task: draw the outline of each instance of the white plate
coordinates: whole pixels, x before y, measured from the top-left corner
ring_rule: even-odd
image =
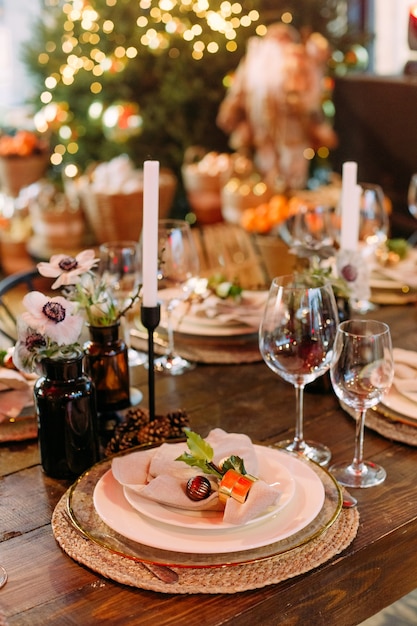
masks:
[[[295,480],[295,495],[284,509],[263,522],[238,528],[233,533],[229,530],[213,532],[212,530],[194,530],[167,525],[143,516],[133,509],[124,496],[122,486],[115,480],[111,471],[106,472],[94,488],[93,501],[97,512],[103,521],[115,531],[132,540],[158,549],[197,554],[220,554],[248,550],[264,546],[287,538],[306,527],[319,513],[323,505],[325,497],[324,487],[319,477],[308,464],[282,451],[264,447],[263,452],[265,456],[276,457],[288,470]]]
[[[380,277],[377,275],[371,275],[369,283],[370,287],[376,289],[380,289],[384,290],[389,289],[393,289],[397,290],[402,288],[404,284],[398,281],[392,279]]]
[[[181,319],[180,324],[174,323],[174,331],[179,334],[186,335],[190,335],[210,337],[224,337],[233,336],[250,335],[258,332],[258,327],[250,326],[243,324],[232,324],[221,325],[218,320],[215,324],[209,325],[204,325],[194,322],[191,318],[187,316]]]
[[[391,289],[400,290],[408,286],[414,288],[417,286],[416,281],[417,257],[417,250],[411,249],[406,258],[393,267],[382,267],[377,264],[374,267],[370,277],[370,286],[375,289]]]
[[[194,309],[187,303],[180,302],[174,309],[172,313],[173,327],[175,332],[188,335],[198,335],[215,337],[218,336],[224,336],[252,334],[258,332],[259,327],[262,317],[267,295],[267,292],[258,292],[244,291],[242,294],[242,308],[254,306],[254,312],[250,311],[252,320],[255,314],[259,313],[259,324],[242,322],[238,319],[230,318],[230,314],[227,310],[223,313],[212,317],[205,315],[203,310],[203,306]],[[161,326],[166,328],[166,314],[163,306],[162,308],[161,319]],[[170,295],[174,290],[166,289],[158,293],[162,296],[164,291]],[[231,304],[231,313],[237,305]],[[211,299],[215,299],[215,296],[210,296]],[[225,308],[227,309],[227,305],[225,302]]]
[[[417,404],[403,395],[399,393],[394,384],[393,384],[390,390],[384,397],[380,404],[394,411],[400,415],[417,420]]]
[[[143,515],[169,525],[203,530],[207,529],[214,530],[230,528],[234,530],[238,527],[232,524],[228,524],[223,521],[223,511],[186,511],[166,506],[143,497],[137,491],[125,486],[124,495],[133,508]],[[273,455],[264,454],[265,448],[261,447],[262,454],[258,454],[259,470],[259,477],[271,484],[279,485],[282,492],[278,504],[270,507],[257,517],[247,523],[249,524],[261,522],[283,510],[290,502],[295,492],[295,481],[288,469]]]

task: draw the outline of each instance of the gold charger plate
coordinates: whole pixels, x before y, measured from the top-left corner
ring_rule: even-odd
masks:
[[[417,292],[410,290],[403,290],[397,287],[394,287],[389,290],[371,288],[371,294],[370,301],[375,304],[396,305],[400,305],[413,303],[417,302]]]
[[[304,545],[319,537],[335,522],[341,512],[343,499],[341,489],[329,472],[316,464],[297,456],[302,462],[308,464],[317,474],[323,483],[325,491],[325,499],[322,509],[314,520],[303,529],[287,538],[260,548],[224,554],[205,554],[185,553],[158,549],[130,540],[114,531],[104,523],[95,510],[93,503],[93,494],[97,481],[111,468],[111,459],[105,459],[80,476],[68,491],[67,502],[67,512],[74,526],[92,541],[114,553],[134,560],[163,565],[199,568],[221,567],[225,565],[231,565],[251,563],[272,558]],[[262,525],[257,526],[261,532]]]
[[[371,293],[371,301],[376,304],[385,304],[389,305],[413,303],[417,301],[417,290],[404,283],[388,279],[382,279],[376,276],[371,277],[370,281]]]
[[[398,422],[412,427],[417,429],[417,420],[397,412],[391,408],[383,404],[379,404],[371,409],[375,413],[393,422]]]
[[[417,250],[411,250],[405,260],[399,262],[393,273],[381,266],[378,271],[378,265],[372,273],[370,278],[371,296],[371,301],[377,304],[405,304],[417,302],[417,290],[414,284],[415,276],[415,270],[417,267]],[[414,285],[408,284],[407,278]]]

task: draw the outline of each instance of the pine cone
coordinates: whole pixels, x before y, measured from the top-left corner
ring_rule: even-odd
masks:
[[[139,443],[143,444],[148,443],[159,443],[165,440],[170,437],[170,424],[169,419],[165,416],[157,416],[154,420],[148,423],[147,425],[142,427],[138,433],[138,437]]]
[[[185,411],[180,409],[176,411],[167,414],[167,418],[170,423],[170,438],[179,438],[184,436],[184,428],[189,427],[189,419]]]
[[[134,428],[139,429],[149,423],[149,412],[141,407],[132,407],[126,412],[125,419],[121,426],[125,424],[129,426],[129,428]]]
[[[189,420],[186,412],[180,409],[169,413],[165,416],[156,416],[153,421],[149,421],[149,412],[145,409],[135,407],[127,411],[125,420],[115,428],[114,434],[108,443],[105,452],[106,456],[140,445],[149,444],[161,443],[169,439],[176,439],[184,436],[183,429],[189,426]]]

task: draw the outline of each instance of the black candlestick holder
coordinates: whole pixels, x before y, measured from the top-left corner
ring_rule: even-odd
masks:
[[[148,402],[149,406],[149,418],[151,422],[155,417],[155,380],[154,357],[154,332],[160,321],[160,305],[158,304],[152,307],[141,306],[141,322],[148,332],[148,392],[149,398]]]

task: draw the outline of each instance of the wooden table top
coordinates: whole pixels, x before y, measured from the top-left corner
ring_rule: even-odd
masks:
[[[172,595],[126,587],[98,575],[75,562],[60,549],[54,538],[50,523],[53,509],[70,483],[46,477],[41,470],[36,441],[2,444],[0,452],[0,562],[8,570],[9,580],[0,593],[0,622],[3,611],[9,626],[76,624],[87,626],[101,622],[114,626],[130,624],[206,626],[263,624],[286,625],[304,624],[350,626],[358,623],[417,587],[417,570],[415,556],[417,549],[417,448],[392,442],[367,428],[365,442],[365,456],[380,463],[386,468],[388,476],[384,485],[364,490],[352,490],[359,502],[360,525],[357,537],[343,553],[307,574],[258,590],[229,595]],[[292,434],[294,422],[294,392],[291,386],[272,373],[263,362],[239,365],[198,365],[195,370],[178,377],[156,376],[156,412],[183,407],[189,414],[192,428],[205,436],[212,427],[221,427],[228,431],[244,432],[254,439],[268,443]],[[354,425],[352,419],[340,409],[334,394],[305,394],[305,436],[324,442],[332,449],[334,461],[350,459],[353,453]],[[413,304],[400,307],[381,307],[371,316],[390,323],[394,346],[417,350],[417,310]],[[143,404],[147,407],[147,371],[139,367],[135,373],[135,382],[145,394]]]

